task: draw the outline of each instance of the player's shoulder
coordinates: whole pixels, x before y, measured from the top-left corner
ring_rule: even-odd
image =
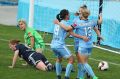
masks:
[[[73,22],[80,20],[79,17],[80,16],[76,16],[75,18],[74,16]]]
[[[61,20],[61,22],[59,23],[66,24],[66,21],[65,20]]]
[[[64,20],[60,20],[62,21],[59,23],[65,24],[63,25],[69,26],[69,22]]]
[[[22,47],[24,46],[21,44],[17,44],[16,47],[17,51],[18,50]]]

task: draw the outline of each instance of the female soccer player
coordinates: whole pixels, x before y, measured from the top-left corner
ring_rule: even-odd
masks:
[[[80,55],[78,55],[78,60],[81,62],[79,67],[81,68],[80,73],[81,73],[80,78],[81,79],[83,79],[84,75],[85,71],[84,73],[84,69],[92,78],[93,76],[93,79],[98,79],[94,73],[90,65],[87,63],[89,55],[91,55],[92,47],[92,29],[94,29],[94,30],[97,34],[99,38],[100,36],[101,40],[102,38],[99,31],[96,26],[98,25],[96,24],[101,24],[102,22],[102,16],[100,16],[100,18],[96,21],[94,21],[88,20],[89,14],[90,16],[90,11],[86,8],[85,8],[81,10],[80,18],[79,18],[75,21],[73,25],[69,26],[65,26],[65,25],[56,20],[55,19],[55,23],[62,27],[63,28],[68,31],[72,29],[77,29],[77,28],[79,29],[78,34],[83,36],[83,37],[79,39],[79,46],[78,51]]]
[[[19,43],[21,41],[17,40],[10,40],[9,44],[10,50],[11,48],[14,52],[14,54],[12,64],[12,65],[8,67],[11,68],[15,67],[15,62],[16,64],[17,58],[18,56],[22,58],[29,64],[36,67],[36,68],[40,70],[47,71],[48,69],[48,71],[52,70],[52,66],[53,67],[51,63],[45,58],[45,56],[40,53],[38,53],[34,51],[33,51],[29,48],[24,45]]]
[[[71,53],[68,48],[67,48],[65,43],[65,39],[67,32],[67,31],[62,28],[58,25],[55,25],[53,36],[52,42],[51,43],[51,47],[53,51],[57,57],[56,62],[56,69],[57,79],[61,79],[61,64],[62,58],[67,58],[68,59],[68,63],[66,69],[65,75],[65,79],[69,79],[71,70],[73,66],[74,59]],[[68,25],[67,20],[69,20],[69,11],[65,9],[61,10],[59,14],[58,13],[57,18],[60,22],[61,23],[66,25],[67,26]]]
[[[44,41],[43,40],[41,36],[38,32],[31,28],[27,27],[27,23],[23,20],[19,20],[18,22],[18,26],[19,26],[21,30],[25,31],[24,36],[25,44],[37,52],[42,53],[45,47]]]
[[[78,62],[78,74],[76,79],[80,79],[79,78],[81,74],[80,72],[81,66],[80,68],[81,62],[79,60],[79,56],[80,54],[78,52],[79,42],[79,38],[78,37],[74,37],[74,47],[76,55]],[[73,23],[78,19],[80,14],[81,14],[81,10],[85,8],[87,8],[87,6],[86,5],[82,5],[79,10],[79,12],[76,12],[75,15],[76,16],[73,21]],[[69,34],[66,36],[73,35],[74,34],[73,31],[72,29],[70,32],[69,30]],[[78,34],[79,28],[78,28],[74,30],[75,33],[76,34]],[[90,77],[87,73],[87,79],[90,79]],[[88,40],[88,39],[87,38],[87,40]]]

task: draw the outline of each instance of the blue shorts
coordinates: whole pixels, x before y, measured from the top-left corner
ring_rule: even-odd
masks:
[[[92,51],[92,48],[89,48],[79,47],[78,52],[82,55],[86,55],[87,56],[91,55]]]
[[[69,49],[65,46],[64,46],[60,48],[52,48],[52,49],[55,54],[57,58],[68,58],[72,55]]]
[[[77,41],[74,41],[74,47],[75,53],[78,53],[79,44],[79,40],[75,40]]]

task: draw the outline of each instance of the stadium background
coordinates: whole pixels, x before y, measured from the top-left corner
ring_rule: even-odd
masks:
[[[53,20],[55,19],[56,14],[58,14],[61,9],[65,9],[64,8],[69,10],[71,14],[70,18],[70,22],[68,23],[72,23],[73,18],[75,17],[74,14],[79,9],[80,5],[85,4],[87,5],[91,12],[90,20],[91,18],[96,19],[98,18],[99,4],[99,0],[70,0],[72,1],[66,0],[60,0],[58,3],[58,0],[52,0],[52,3],[51,0],[35,0],[34,7],[34,23],[33,28],[35,28],[37,30],[43,31],[47,32],[52,33],[54,28]],[[119,16],[120,18],[120,12],[119,7],[120,9],[120,2],[116,1],[112,1],[108,0],[105,1],[103,0],[103,17],[103,21],[101,30],[101,34],[104,38],[104,42],[102,42],[103,45],[107,45],[116,48],[120,48],[120,31],[119,24],[120,26],[120,21]],[[25,19],[28,23],[29,15],[29,0],[19,0],[18,11],[18,17],[17,15],[18,20],[22,18],[23,19]],[[96,37],[94,33],[94,37],[93,40],[96,41]]]

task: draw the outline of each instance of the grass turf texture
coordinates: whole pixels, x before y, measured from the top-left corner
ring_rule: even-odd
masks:
[[[3,25],[0,25],[0,79],[56,79],[56,75],[55,71],[48,72],[40,71],[34,68],[35,67],[28,66],[24,66],[20,65],[25,61],[22,61],[18,59],[16,64],[15,68],[11,69],[7,67],[10,65],[11,65],[13,53],[12,52],[9,48],[8,45],[8,41],[6,40],[15,39],[19,39],[23,42],[24,42],[23,37],[24,32],[20,30],[16,27],[12,27]],[[97,76],[100,78],[98,79],[120,79],[120,65],[119,66],[117,65],[109,64],[110,67],[108,71],[99,71],[97,67],[99,62],[90,59],[89,62]],[[98,60],[104,60],[106,61],[115,63],[120,64],[120,59],[120,55],[105,51],[95,48],[93,50],[92,56],[89,58],[94,58]],[[44,54],[48,59],[51,63],[55,63],[55,57],[52,51],[51,51],[49,46],[46,46],[46,48],[44,52]],[[77,74],[77,61],[75,57],[75,61],[74,65],[76,72],[72,73],[70,79],[75,79]],[[47,43],[50,43],[52,38],[52,34],[47,34],[44,41]],[[73,39],[71,38],[67,38],[66,40],[67,44],[73,44]],[[73,47],[69,47],[69,48],[74,55],[75,55]],[[67,62],[65,59],[62,64],[65,66],[66,66]],[[64,77],[64,73],[63,71],[62,78]],[[44,32],[40,32],[41,36],[43,33]]]

